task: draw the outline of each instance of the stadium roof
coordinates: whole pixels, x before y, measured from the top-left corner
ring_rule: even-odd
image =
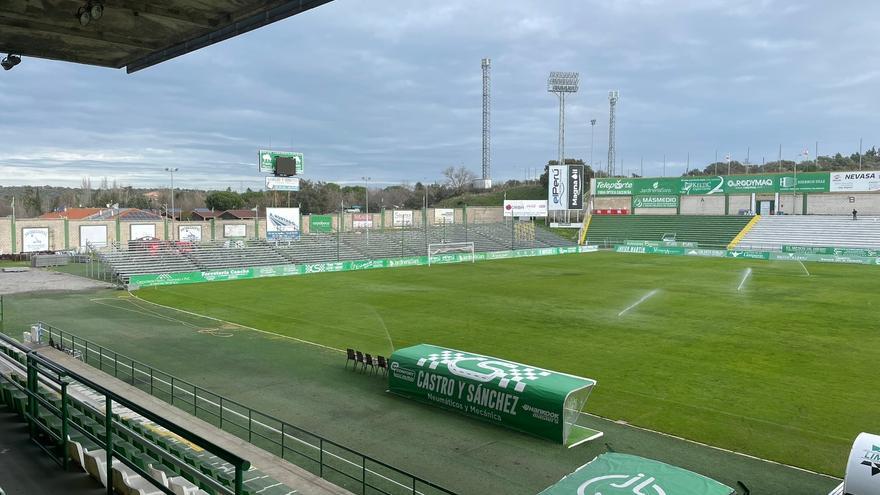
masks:
[[[126,67],[128,74],[278,21],[332,1],[328,0],[181,0],[173,2],[149,2],[141,0],[10,0],[0,2],[0,52],[114,68]],[[79,14],[83,8],[97,4],[103,6],[103,14],[82,24]]]

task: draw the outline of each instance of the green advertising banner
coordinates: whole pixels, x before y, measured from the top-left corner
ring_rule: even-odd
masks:
[[[803,253],[788,252],[788,253],[735,250],[693,249],[673,247],[663,247],[628,245],[615,245],[614,252],[621,253],[653,254],[697,256],[708,257],[718,257],[765,260],[799,261],[872,265],[880,265],[880,257],[851,255]]]
[[[825,247],[787,245],[783,245],[781,250],[785,253],[825,254],[844,256],[879,257],[880,257],[880,250],[867,248],[847,248]]]
[[[725,176],[710,176],[667,178],[596,178],[596,196],[642,196],[651,197],[677,195],[748,194],[755,193],[830,192],[830,172],[810,172],[796,174],[792,173]]]
[[[332,226],[332,215],[309,215],[309,232],[314,233],[329,233],[333,231]]]
[[[735,491],[731,488],[707,477],[681,468],[656,461],[632,455],[615,453],[605,453],[587,463],[552,486],[542,491],[538,495],[692,495],[736,495]]]
[[[641,246],[664,247],[683,247],[694,248],[698,247],[698,243],[694,242],[680,241],[653,241],[631,240],[627,240],[623,243],[630,246]]]
[[[590,379],[542,369],[496,358],[425,344],[395,350],[389,360],[388,388],[392,393],[488,421],[495,424],[535,435],[568,445],[572,437],[582,441],[600,437],[602,433],[590,429],[584,439],[584,432],[572,430],[587,429],[575,424],[596,382]]]
[[[679,195],[662,195],[660,196],[634,196],[633,201],[633,208],[677,208],[679,205]]]
[[[401,258],[331,262],[293,265],[294,264],[206,271],[199,271],[158,274],[131,275],[128,284],[130,289],[160,286],[284,276],[318,273],[428,265],[428,256],[417,256]],[[431,257],[431,264],[440,264],[515,258],[596,252],[599,248],[595,246],[571,246],[563,247],[542,248],[492,252],[464,253],[454,253]]]

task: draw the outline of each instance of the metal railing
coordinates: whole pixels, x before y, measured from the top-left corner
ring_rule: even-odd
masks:
[[[350,491],[364,495],[372,494],[391,495],[432,495],[437,494],[454,495],[454,492],[335,442],[239,403],[92,342],[43,322],[37,322],[42,329],[42,341],[60,347],[85,362],[215,426],[333,483]]]
[[[4,345],[0,360],[19,373],[26,376],[26,384],[12,378],[16,371],[12,371],[10,375],[0,374],[0,383],[6,382],[12,385],[15,391],[25,394],[26,402],[19,412],[29,424],[31,439],[66,470],[70,459],[67,450],[68,435],[75,432],[92,442],[104,451],[104,481],[108,495],[113,495],[115,486],[114,463],[120,462],[138,475],[148,480],[163,493],[174,495],[173,491],[164,485],[124,455],[117,453],[115,442],[122,438],[121,431],[132,436],[136,435],[119,416],[113,413],[113,405],[119,405],[160,426],[227,462],[234,468],[234,477],[231,481],[231,486],[225,486],[212,477],[186,466],[181,461],[174,464],[186,468],[193,478],[210,487],[215,493],[237,495],[243,494],[243,473],[251,467],[249,462],[178,425],[147,410],[125,398],[74,372],[49,360],[5,335],[0,334],[0,340]],[[91,429],[73,420],[72,408],[76,405],[69,392],[71,384],[80,384],[102,396],[103,410],[93,409],[99,420],[94,424],[102,430]],[[58,395],[59,399],[50,401],[43,393],[47,389]],[[48,414],[60,421],[54,427],[48,419]],[[151,447],[164,458],[170,454]],[[149,445],[144,438],[141,444]]]

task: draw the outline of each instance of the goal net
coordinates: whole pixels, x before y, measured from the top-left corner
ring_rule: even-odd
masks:
[[[427,253],[428,265],[445,263],[468,262],[475,262],[474,249],[474,242],[454,242],[452,243],[441,243],[429,244]]]

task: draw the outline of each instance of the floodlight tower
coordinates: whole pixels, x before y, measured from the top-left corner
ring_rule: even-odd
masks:
[[[491,59],[484,58],[481,65],[482,69],[483,96],[482,105],[482,179],[481,184],[482,188],[487,189],[491,188],[491,161],[490,142],[491,136],[490,132],[491,120]]]
[[[609,92],[609,102],[610,106],[609,117],[609,135],[608,158],[607,166],[608,168],[608,176],[610,177],[614,175],[614,171],[616,158],[616,138],[615,133],[616,115],[616,105],[619,98],[619,91],[614,90]]]
[[[564,165],[564,142],[565,120],[565,95],[569,93],[576,93],[579,88],[579,73],[575,72],[551,72],[548,81],[548,92],[556,94],[559,99],[560,108],[559,117],[559,132],[558,155],[559,153],[558,165]]]

